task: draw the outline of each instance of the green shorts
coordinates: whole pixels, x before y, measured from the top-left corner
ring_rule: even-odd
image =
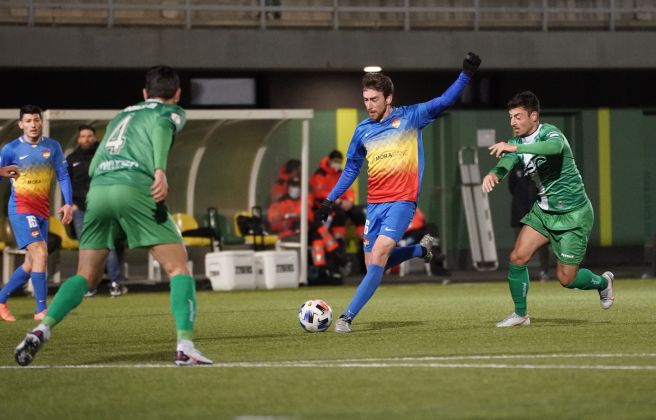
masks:
[[[531,227],[549,239],[553,252],[561,263],[569,265],[579,265],[585,256],[588,240],[594,221],[594,213],[590,201],[586,205],[566,213],[550,213],[543,211],[536,202],[530,211],[520,222]]]
[[[157,205],[150,194],[131,186],[119,185],[100,185],[92,186],[87,195],[87,208],[84,219],[83,234],[80,243],[80,249],[113,249],[116,241],[127,238],[128,248],[148,247],[160,244],[177,243],[182,243],[182,239],[178,228],[172,219],[164,205]]]

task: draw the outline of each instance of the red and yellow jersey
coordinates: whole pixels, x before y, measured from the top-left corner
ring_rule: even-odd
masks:
[[[346,164],[338,182],[328,196],[329,200],[334,201],[342,195],[357,177],[365,158],[368,164],[368,203],[381,203],[401,201],[417,202],[422,181],[424,165],[424,156],[421,130],[435,119],[444,110],[453,105],[469,82],[470,77],[461,72],[455,82],[440,96],[423,103],[393,109],[387,117],[381,121],[366,119],[357,126],[349,146]]]
[[[3,147],[0,156],[0,166],[17,165],[20,173],[20,177],[12,180],[12,186],[8,209],[8,215],[21,214],[34,214],[47,218],[50,213],[50,204],[49,197],[52,183],[56,176],[60,183],[65,196],[65,203],[72,204],[70,181],[67,169],[67,164],[60,145],[55,139],[43,138],[36,144],[32,144],[21,137],[12,141]]]
[[[424,165],[424,158],[421,129],[435,119],[427,111],[425,103],[393,109],[389,116],[380,122],[368,119],[360,123],[356,129],[347,154],[347,160],[360,161],[365,157],[368,164],[368,203],[378,203],[398,201],[407,201],[416,202],[419,195]]]

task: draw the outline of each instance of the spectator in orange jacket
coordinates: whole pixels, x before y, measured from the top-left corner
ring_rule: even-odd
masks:
[[[300,176],[301,162],[296,159],[290,159],[284,165],[280,167],[280,170],[276,180],[271,187],[270,196],[272,202],[274,202],[287,193],[287,184],[289,180]]]
[[[336,184],[342,172],[343,155],[340,151],[334,150],[326,157],[322,158],[320,166],[311,177],[310,182],[311,193],[314,199],[314,208],[317,209]],[[346,224],[348,218],[356,227],[359,234],[362,235],[364,230],[365,217],[361,209],[354,206],[355,194],[353,189],[350,186],[347,191],[337,200],[332,216],[331,230],[337,240],[343,243],[346,232]]]
[[[271,232],[277,234],[280,239],[300,233],[301,200],[300,199],[300,180],[296,176],[285,183],[285,193],[276,200],[270,204],[267,215]],[[314,216],[310,205],[308,205],[308,219],[311,224],[314,220]],[[311,204],[311,197],[309,200]]]
[[[277,234],[280,239],[295,242],[300,241],[300,219],[301,215],[300,178],[291,178],[287,183],[287,189],[285,194],[269,206],[267,216],[271,232]],[[339,272],[339,266],[342,262],[337,252],[339,245],[335,239],[324,225],[314,221],[314,215],[311,209],[312,198],[308,199],[308,236],[313,266],[327,268],[332,275]]]

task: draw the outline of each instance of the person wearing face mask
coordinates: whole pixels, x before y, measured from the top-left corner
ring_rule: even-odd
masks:
[[[332,212],[332,221],[330,225],[331,232],[343,247],[346,233],[346,225],[349,220],[356,226],[358,234],[362,237],[364,231],[365,217],[361,208],[354,206],[355,198],[355,193],[352,187],[349,187],[340,198],[336,200]],[[343,154],[337,150],[333,150],[330,154],[322,159],[320,163],[320,167],[316,170],[310,180],[311,193],[314,198],[314,210],[318,209],[322,203],[336,184],[342,173]]]
[[[277,175],[276,179],[272,185],[270,191],[270,196],[271,202],[274,202],[287,193],[287,184],[289,180],[300,176],[301,162],[297,159],[289,159],[285,164],[281,166]]]
[[[287,193],[270,205],[267,214],[270,230],[277,235],[283,241],[298,242],[300,238],[300,219],[301,215],[300,178],[291,178],[287,184]],[[324,225],[315,221],[313,212],[308,208],[308,236],[312,265],[323,270],[321,277],[335,277],[341,260],[337,257],[338,244],[336,240]],[[308,200],[308,207],[312,201],[311,195]]]

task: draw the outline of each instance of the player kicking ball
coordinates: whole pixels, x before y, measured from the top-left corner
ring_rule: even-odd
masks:
[[[170,277],[170,302],[177,329],[177,350],[175,364],[180,365],[212,364],[211,360],[205,357],[195,348],[192,339],[196,310],[195,283],[187,268],[187,255],[180,234],[164,204],[168,191],[166,164],[173,138],[185,124],[185,111],[177,105],[181,94],[179,77],[171,67],[155,66],[146,73],[146,85],[143,93],[145,101],[124,109],[108,124],[105,135],[90,165],[91,184],[87,197],[87,208],[81,241],[77,274],[64,282],[57,293],[43,320],[15,349],[15,359],[20,366],[29,366],[37,352],[50,337],[52,329],[69,313],[82,302],[86,291],[95,288],[101,280],[106,258],[118,239],[126,238],[129,248],[147,247]]]
[[[499,142],[490,147],[490,154],[500,159],[496,166],[482,180],[482,190],[488,194],[509,172],[519,162],[524,168],[525,174],[531,176],[538,189],[538,197],[531,210],[521,221],[523,225],[510,256],[508,280],[515,309],[511,315],[496,324],[497,327],[530,326],[530,320],[527,310],[527,297],[529,282],[527,264],[538,249],[549,243],[557,259],[557,277],[563,287],[570,289],[593,290],[599,291],[601,309],[608,309],[614,304],[613,273],[608,271],[599,276],[579,266],[585,254],[594,219],[593,208],[584,188],[583,180],[578,170],[569,144],[565,136],[557,127],[539,121],[540,104],[537,96],[531,92],[525,91],[514,96],[507,104],[512,129],[515,136],[506,142]]]
[[[470,52],[464,57],[462,70],[455,82],[440,96],[423,103],[400,107],[393,106],[394,87],[390,78],[380,73],[366,73],[362,81],[362,98],[369,117],[357,126],[348,148],[346,165],[337,183],[317,211],[317,219],[326,220],[334,204],[347,190],[357,177],[365,158],[368,164],[368,203],[364,234],[364,248],[367,271],[350,303],[335,324],[335,333],[351,333],[351,323],[375,292],[381,281],[385,269],[417,256],[428,262],[432,255],[431,247],[433,238],[427,235],[416,245],[404,247],[396,246],[412,220],[419,195],[424,166],[422,129],[436,119],[440,113],[454,104],[477,70],[481,62],[477,55]]]

